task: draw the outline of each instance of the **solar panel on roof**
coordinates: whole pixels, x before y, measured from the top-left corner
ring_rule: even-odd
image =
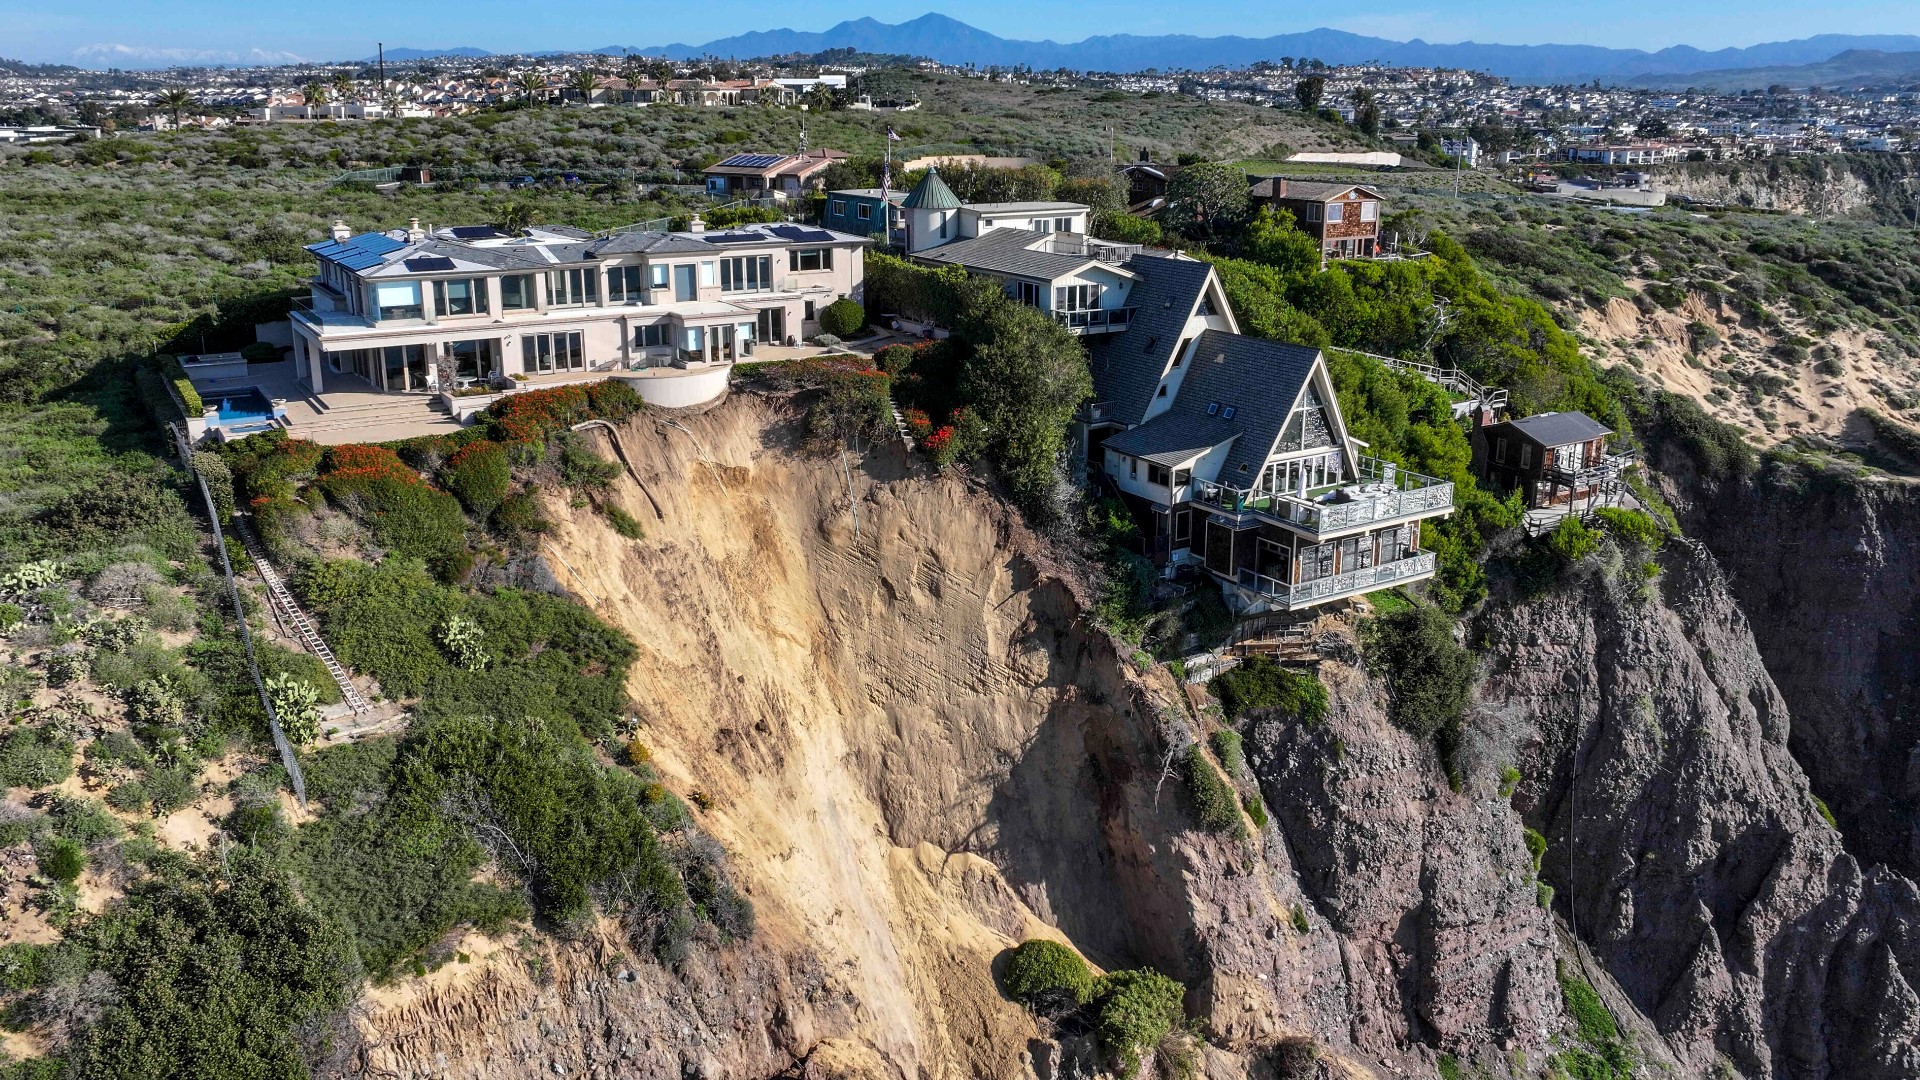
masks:
[[[405,243],[380,233],[369,233],[355,236],[346,241],[329,241],[309,246],[307,250],[320,257],[354,270],[363,270],[382,264],[384,255],[405,247]]]
[[[743,153],[734,155],[718,163],[719,167],[760,168],[765,168],[783,161],[784,155],[767,154]]]
[[[495,238],[503,235],[491,225],[481,226],[458,226],[451,229],[451,235],[458,239],[465,240],[473,240]]]
[[[409,271],[422,272],[449,271],[455,269],[455,265],[452,259],[445,257],[432,256],[409,259],[405,261],[405,266]]]
[[[734,232],[736,233],[720,233],[706,234],[702,237],[707,243],[722,245],[729,244],[765,242],[767,238],[757,233]]]
[[[775,225],[767,231],[783,239],[796,242],[829,242],[834,239],[833,234],[823,230],[791,225]]]

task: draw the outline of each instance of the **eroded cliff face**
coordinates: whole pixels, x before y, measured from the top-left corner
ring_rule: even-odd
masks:
[[[1273,819],[1244,842],[1195,830],[1167,759],[1198,727],[1164,672],[1142,674],[1081,618],[1077,578],[998,501],[960,476],[934,477],[885,446],[858,460],[801,453],[793,402],[738,395],[701,415],[639,416],[617,435],[632,471],[611,496],[647,528],[642,540],[622,539],[592,510],[555,501],[547,554],[563,584],[640,644],[631,685],[640,737],[674,790],[692,797],[760,917],[750,944],[704,947],[676,970],[637,956],[612,924],[570,942],[534,937],[367,996],[360,1009],[360,1076],[506,1078],[542,1073],[631,1077],[1052,1078],[1088,1066],[1086,1038],[1055,1041],[995,986],[994,959],[1019,939],[1055,936],[1105,968],[1151,965],[1184,981],[1208,1040],[1199,1065],[1207,1077],[1265,1076],[1275,1042],[1307,1035],[1322,1046],[1321,1076],[1429,1075],[1442,1051],[1501,1075],[1532,1075],[1565,1027],[1554,965],[1571,957],[1537,895],[1523,822],[1549,834],[1546,876],[1561,891],[1600,968],[1595,980],[1677,1075],[1713,1075],[1722,1055],[1753,1077],[1911,1075],[1915,921],[1912,885],[1884,871],[1862,872],[1819,818],[1785,743],[1790,720],[1709,557],[1676,550],[1661,588],[1644,597],[1593,582],[1532,601],[1496,600],[1476,630],[1492,660],[1473,728],[1479,763],[1520,762],[1527,780],[1509,802],[1483,767],[1455,792],[1432,747],[1386,722],[1384,689],[1335,638],[1319,671],[1333,705],[1322,725],[1256,716],[1246,730],[1251,779]]]
[[[1628,567],[1589,568],[1587,581],[1537,600],[1490,604],[1479,626],[1491,665],[1480,705],[1521,737],[1522,784],[1515,802],[1549,841],[1544,870],[1573,926],[1633,1006],[1650,1021],[1689,1075],[1715,1075],[1723,1060],[1748,1077],[1893,1077],[1920,1075],[1920,1007],[1909,982],[1920,974],[1920,895],[1910,881],[1883,867],[1862,868],[1819,814],[1787,743],[1792,723],[1716,562],[1702,547],[1679,540],[1668,546],[1658,579],[1644,585]]]

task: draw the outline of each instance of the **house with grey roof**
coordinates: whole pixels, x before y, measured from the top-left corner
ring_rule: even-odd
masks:
[[[490,225],[431,228],[414,221],[405,229],[357,234],[337,221],[328,240],[307,247],[317,262],[308,297],[296,302],[290,321],[294,375],[302,391],[318,396],[337,391],[448,396],[610,377],[632,380],[646,399],[669,405],[697,404],[725,390],[728,367],[759,343],[783,343],[818,334],[817,313],[837,299],[860,296],[867,238],[791,223],[751,224],[709,231],[696,216],[687,231],[619,231],[597,234],[562,226],[535,226],[510,232]]]
[[[1380,252],[1380,225],[1385,199],[1378,190],[1359,184],[1305,180],[1272,175],[1253,182],[1249,193],[1254,204],[1271,206],[1292,215],[1298,227],[1320,243],[1324,259],[1371,258]]]
[[[1211,263],[1141,252],[1122,265],[1135,275],[1134,313],[1125,331],[1087,341],[1096,397],[1079,415],[1075,434],[1099,483],[1127,504],[1142,531],[1146,553],[1164,568],[1192,565],[1218,581],[1236,612],[1293,611],[1433,576],[1435,557],[1420,548],[1419,523],[1452,511],[1452,484],[1375,459],[1348,433],[1324,358],[1318,349],[1242,336]]]
[[[1626,458],[1608,452],[1607,441],[1613,430],[1580,411],[1546,412],[1475,427],[1471,436],[1475,471],[1489,487],[1502,492],[1520,491],[1527,510],[1584,510],[1609,502],[1619,491]]]

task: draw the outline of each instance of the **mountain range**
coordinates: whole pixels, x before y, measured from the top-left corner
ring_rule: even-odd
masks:
[[[1639,77],[1747,68],[1814,64],[1850,50],[1920,51],[1920,35],[1828,35],[1712,51],[1681,45],[1653,51],[1581,45],[1515,45],[1397,41],[1325,28],[1264,38],[1237,37],[1101,35],[1070,43],[1007,39],[933,12],[896,25],[865,18],[844,21],[822,32],[781,29],[755,31],[698,44],[614,45],[591,50],[612,56],[629,52],[684,60],[709,56],[743,59],[850,48],[861,52],[923,56],[946,63],[1127,72],[1236,66],[1286,57],[1316,58],[1330,64],[1377,62],[1398,66],[1435,66],[1476,70],[1528,83],[1621,82]],[[410,59],[425,55],[477,55],[484,51],[469,47],[450,50],[389,49],[388,59]]]
[[[1875,50],[1856,49],[1846,51],[1815,64],[1702,71],[1681,75],[1646,75],[1629,80],[1631,85],[1655,88],[1674,88],[1695,87],[1726,92],[1761,89],[1774,85],[1783,85],[1791,88],[1883,85],[1920,82],[1920,52],[1887,52]]]

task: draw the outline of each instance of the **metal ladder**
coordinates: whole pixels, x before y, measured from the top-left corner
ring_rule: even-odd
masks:
[[[287,624],[292,627],[307,650],[320,659],[340,689],[343,700],[355,714],[371,711],[372,707],[358,690],[310,620],[294,600],[280,575],[267,558],[262,547],[244,516],[235,513],[232,522],[241,539],[243,547],[264,581],[271,601]]]

